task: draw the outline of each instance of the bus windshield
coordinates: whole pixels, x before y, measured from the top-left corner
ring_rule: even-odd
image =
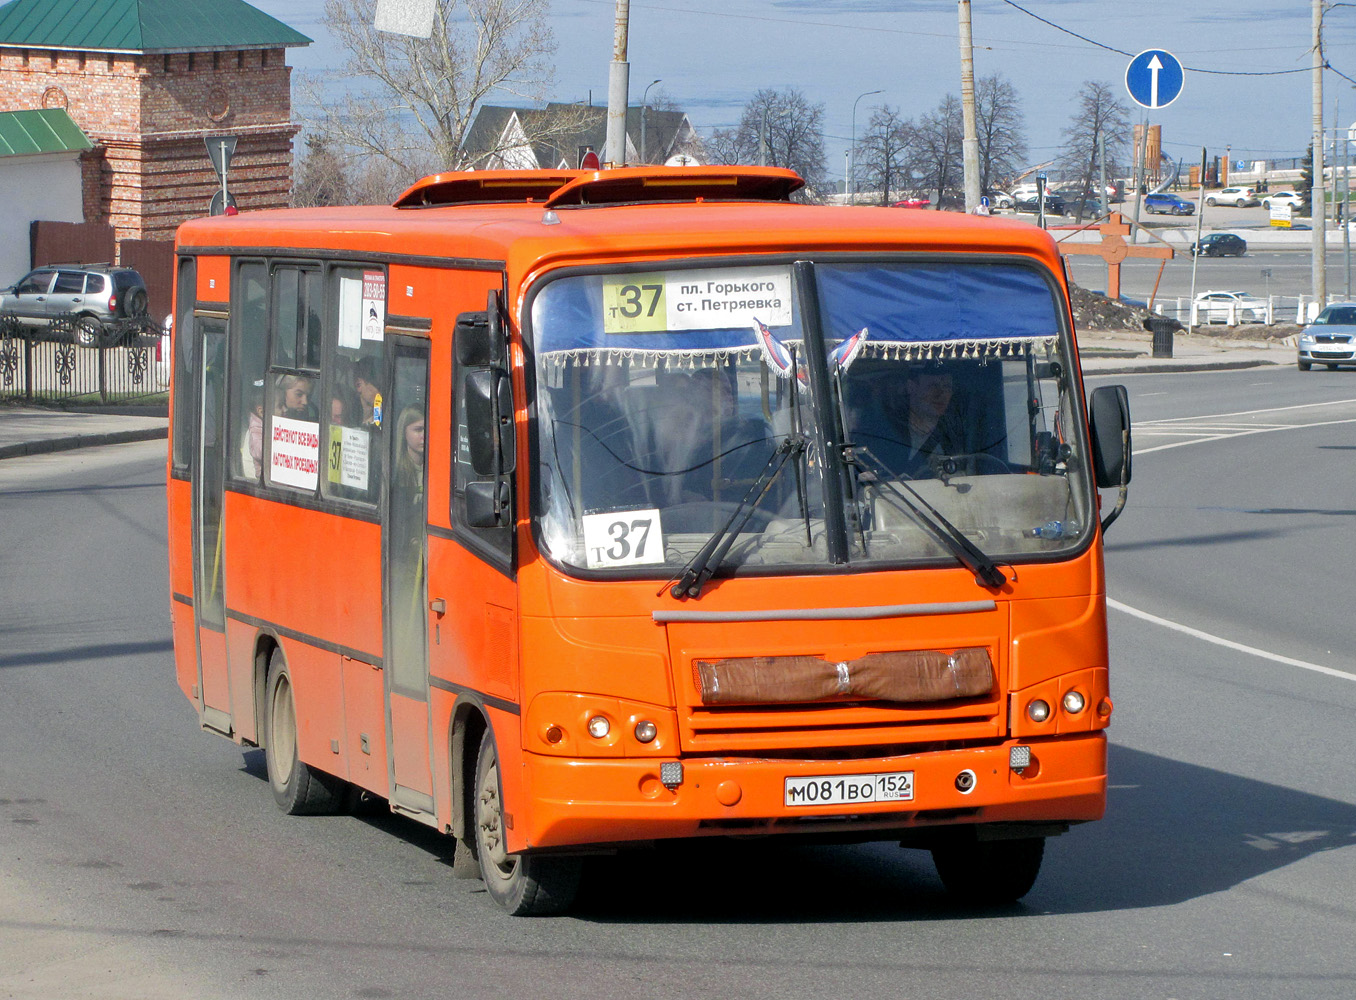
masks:
[[[541,284],[532,298],[530,324],[536,380],[535,518],[544,555],[565,568],[663,578],[682,572],[718,531],[733,535],[717,573],[794,571],[843,562],[854,568],[955,563],[959,536],[989,560],[1009,561],[1065,552],[1086,540],[1095,510],[1056,289],[1042,272],[1026,264],[953,260],[747,264],[605,274],[572,273]],[[813,296],[797,285],[813,280]]]

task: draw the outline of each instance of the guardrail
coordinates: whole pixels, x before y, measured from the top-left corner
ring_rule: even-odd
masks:
[[[1307,325],[1320,310],[1317,300],[1310,296],[1286,296],[1274,295],[1265,297],[1266,309],[1265,318],[1262,322],[1266,325]],[[1208,326],[1210,310],[1197,306],[1194,311],[1190,297],[1160,298],[1154,302],[1154,311],[1159,315],[1173,317],[1183,324]],[[1236,307],[1230,305],[1223,321],[1229,327],[1237,326],[1243,322]],[[1328,303],[1344,301],[1343,297],[1328,295]],[[1217,308],[1212,311],[1217,317],[1225,311],[1221,308]]]
[[[47,402],[112,404],[146,402],[167,393],[169,372],[168,339],[154,322],[139,320],[126,321],[110,331],[102,346],[83,346],[75,342],[75,325],[69,317],[56,317],[48,327],[23,326],[12,314],[0,313],[0,401]]]

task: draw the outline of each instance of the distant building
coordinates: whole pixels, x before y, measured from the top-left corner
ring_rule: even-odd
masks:
[[[462,145],[472,169],[577,169],[585,152],[593,149],[601,160],[605,157],[607,108],[553,103],[541,109],[481,105]],[[626,134],[626,163],[635,165],[643,162],[671,165],[694,165],[701,162],[701,144],[685,112],[665,111],[635,106],[628,108]]]
[[[13,234],[13,238],[0,238],[0,285],[19,279],[30,265],[29,226],[34,219],[82,223],[82,159],[94,146],[63,109],[0,112],[0,229],[0,234]]]
[[[292,141],[300,128],[291,121],[290,72],[285,59],[286,48],[311,44],[309,38],[241,0],[15,0],[0,7],[0,111],[62,110],[94,143],[83,159],[83,221],[112,224],[118,239],[170,239],[179,223],[206,212],[219,183],[205,152],[205,136],[235,136],[238,142],[230,170],[230,189],[240,209],[281,208],[289,203],[292,180]]]

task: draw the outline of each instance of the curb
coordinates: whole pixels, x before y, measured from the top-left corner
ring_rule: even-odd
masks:
[[[1244,361],[1194,362],[1179,364],[1167,362],[1159,363],[1149,362],[1128,366],[1084,367],[1083,376],[1120,375],[1147,373],[1190,372],[1236,370],[1281,365],[1281,362],[1249,360]]]
[[[145,428],[44,439],[0,446],[0,460],[9,458],[56,452],[94,446],[167,439],[168,427]]]

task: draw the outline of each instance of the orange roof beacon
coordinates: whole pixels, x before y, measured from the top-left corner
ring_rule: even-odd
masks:
[[[477,859],[490,895],[513,914],[557,912],[571,905],[583,855],[679,838],[765,836],[890,840],[931,851],[946,887],[971,901],[1013,901],[1033,886],[1047,838],[1104,813],[1110,698],[1101,533],[1123,506],[1130,468],[1128,403],[1120,386],[1084,395],[1065,282],[1053,241],[1036,227],[1000,219],[791,203],[800,178],[779,168],[644,168],[446,173],[420,180],[392,206],[253,212],[191,221],[179,229],[168,516],[177,676],[204,728],[265,751],[274,799],[289,814],[338,810],[363,795],[452,836]],[[1102,518],[1098,488],[1120,488],[1117,506]]]

